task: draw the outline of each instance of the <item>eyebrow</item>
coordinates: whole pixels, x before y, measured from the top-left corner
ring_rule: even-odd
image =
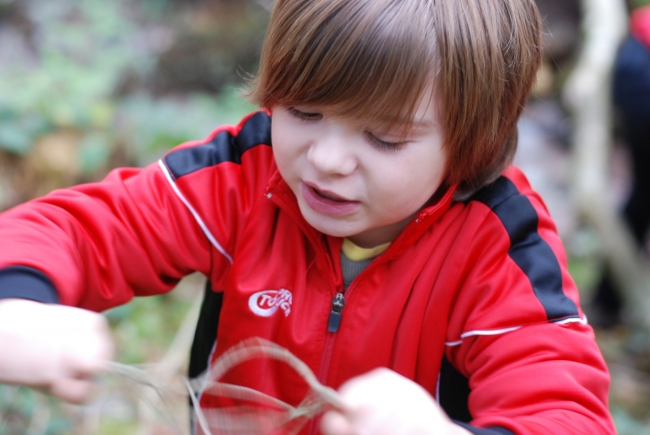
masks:
[[[397,121],[392,125],[399,126],[409,126],[412,128],[426,128],[437,127],[438,123],[436,119],[432,120],[421,120],[417,121],[414,119],[410,119],[403,117],[399,117],[396,119],[392,119],[389,117],[384,117],[379,121],[384,125],[393,123],[390,121]]]
[[[403,127],[408,127],[407,130],[410,131],[417,131],[417,130],[434,128],[438,127],[438,122],[434,121],[426,120],[416,121],[412,120],[400,119],[394,124],[395,128],[399,129]],[[385,119],[380,122],[384,125],[391,124],[391,122],[387,119]]]
[[[434,121],[435,122],[427,121],[421,121],[417,122],[411,122],[412,127],[415,128],[429,128],[436,127],[438,123]]]

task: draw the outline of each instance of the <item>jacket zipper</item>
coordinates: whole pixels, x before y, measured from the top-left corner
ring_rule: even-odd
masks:
[[[331,361],[331,356],[337,332],[338,332],[342,318],[345,301],[344,293],[350,294],[359,278],[376,267],[378,263],[373,262],[353,280],[347,290],[342,289],[336,293],[331,304],[331,310],[328,318],[327,335],[319,372],[317,379],[321,384],[326,385],[327,378]],[[318,240],[315,240],[309,232],[303,229],[304,233],[313,245],[317,248],[317,252],[322,256],[331,268],[333,268],[332,261],[329,255],[324,254],[322,248],[319,247]],[[275,204],[283,208],[297,223],[301,222],[298,216],[294,214],[290,207],[283,207],[282,201],[277,199],[276,196],[269,192],[266,197],[272,200]],[[308,423],[307,434],[312,435],[317,435],[320,417],[316,417]],[[337,286],[332,282],[333,287]]]
[[[321,360],[321,367],[318,375],[318,379],[321,384],[325,385],[328,377],[332,353],[335,342],[336,334],[338,332],[343,313],[343,309],[345,305],[345,293],[349,297],[360,277],[368,273],[377,266],[378,263],[373,262],[353,280],[348,289],[337,292],[332,301],[327,327],[328,335],[325,343],[323,356]],[[309,424],[307,433],[310,435],[316,435],[318,432],[318,425],[320,416],[311,420]]]
[[[327,333],[327,337],[325,343],[318,376],[318,380],[321,384],[326,385],[327,376],[329,372],[329,368],[336,335],[335,335],[339,328],[342,315],[342,311],[345,304],[344,294],[345,290],[337,292],[332,301],[330,314],[328,318]],[[309,421],[307,435],[317,435],[321,416],[317,416]]]
[[[330,333],[336,333],[339,328],[342,315],[342,311],[345,304],[344,292],[337,293],[332,301],[332,306],[328,321],[328,326],[327,328]]]

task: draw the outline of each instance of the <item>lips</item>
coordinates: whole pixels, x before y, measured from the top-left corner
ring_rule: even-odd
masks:
[[[352,212],[360,205],[360,201],[352,201],[328,191],[323,191],[312,185],[304,183],[302,185],[302,194],[305,201],[310,208],[319,213],[334,216],[340,216]]]
[[[317,188],[310,187],[314,192],[317,195],[325,199],[328,199],[337,202],[353,202],[344,198],[329,192],[323,191],[316,189]]]

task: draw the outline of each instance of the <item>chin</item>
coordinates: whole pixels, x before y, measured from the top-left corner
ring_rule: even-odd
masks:
[[[309,224],[313,227],[320,232],[327,235],[335,237],[339,237],[343,238],[353,236],[359,232],[347,230],[339,228],[334,228],[329,225],[319,225]]]
[[[335,237],[339,237],[343,238],[353,236],[363,231],[361,230],[357,230],[348,225],[340,222],[323,222],[323,219],[312,219],[308,216],[303,215],[308,224],[320,232],[327,235]]]

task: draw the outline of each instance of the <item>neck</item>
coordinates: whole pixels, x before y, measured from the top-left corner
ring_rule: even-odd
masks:
[[[369,249],[387,243],[392,242],[404,229],[419,211],[396,223],[378,228],[373,228],[358,234],[346,237],[352,242],[359,247]]]

